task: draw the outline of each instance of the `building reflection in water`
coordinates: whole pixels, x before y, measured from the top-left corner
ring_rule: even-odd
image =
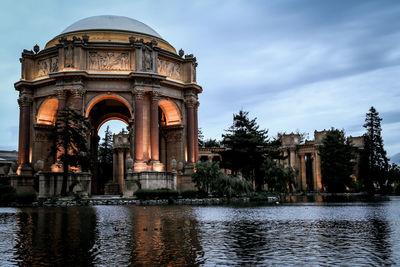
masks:
[[[14,258],[0,262],[26,266],[192,266],[204,264],[211,265],[316,265],[343,266],[352,265],[373,266],[394,265],[400,262],[400,255],[396,247],[400,242],[399,213],[399,202],[379,203],[322,203],[316,202],[274,206],[235,207],[147,206],[108,206],[53,208],[25,208],[15,213],[17,227],[12,228],[14,215],[8,214],[0,223],[10,226],[10,231],[15,231],[14,250]],[[0,238],[11,240],[13,236],[0,234]],[[9,246],[0,246],[3,252],[9,251]]]
[[[189,265],[194,266],[203,263],[202,259],[203,253],[197,234],[197,223],[190,207],[179,206],[173,207],[114,206],[98,206],[94,207],[40,208],[27,208],[16,214],[16,219],[18,227],[15,243],[14,262],[21,266],[124,266],[147,265]]]
[[[202,263],[202,258],[203,252],[198,239],[197,230],[197,222],[192,212],[192,208],[183,206],[153,206],[149,207],[139,206],[99,206],[95,208],[98,220],[97,228],[98,234],[98,239],[96,240],[95,249],[99,251],[94,261],[96,265],[103,265],[107,263],[114,266],[127,266],[144,265],[148,266],[161,265],[174,266],[181,265],[197,265]]]
[[[92,266],[93,256],[90,251],[95,241],[95,233],[93,230],[96,225],[96,218],[93,209],[88,207],[72,207],[68,208],[26,208],[21,212],[16,214],[17,224],[19,228],[16,236],[15,255],[15,260],[22,266]]]

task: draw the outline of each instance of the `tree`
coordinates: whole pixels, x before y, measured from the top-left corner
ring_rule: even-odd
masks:
[[[220,147],[220,141],[219,143],[216,139],[212,139],[210,138],[203,142],[203,146],[207,148]]]
[[[218,162],[198,162],[196,165],[196,172],[192,175],[192,179],[199,191],[199,192],[207,194],[212,193],[229,198],[233,196],[242,196],[247,195],[254,190],[252,190],[252,185],[245,180],[237,177],[229,176],[223,173],[220,168]]]
[[[87,118],[86,118],[73,109],[67,107],[58,113],[58,117],[52,136],[55,141],[52,154],[57,155],[57,163],[63,166],[63,176],[61,194],[63,196],[67,195],[67,180],[70,167],[81,167],[83,171],[88,169],[90,164],[89,155],[89,150],[87,140],[87,136],[90,129],[90,124]]]
[[[354,163],[355,155],[355,148],[351,145],[351,141],[345,137],[344,132],[333,128],[327,132],[322,142],[322,147],[320,148],[322,183],[329,192],[344,192],[348,186],[350,186],[352,180],[351,177],[354,171],[355,161]]]
[[[199,191],[203,193],[210,193],[212,190],[212,184],[222,176],[223,174],[220,169],[219,164],[216,162],[198,162],[196,165],[196,172],[192,174],[192,179]]]
[[[107,126],[103,140],[102,138],[102,142],[99,146],[98,153],[98,159],[103,175],[107,178],[111,177],[112,175],[113,153],[113,146],[112,133],[109,128],[109,126]]]
[[[295,179],[297,175],[297,171],[291,167],[285,167],[270,157],[266,157],[260,168],[264,178],[264,183],[267,184],[269,190],[279,192],[292,192],[295,185]]]
[[[221,166],[228,169],[232,170],[233,175],[237,176],[239,172],[247,179],[256,185],[257,189],[261,189],[263,184],[263,176],[260,172],[260,166],[267,155],[276,158],[279,153],[269,148],[277,142],[270,142],[268,138],[268,131],[264,129],[260,129],[255,119],[249,119],[248,112],[240,110],[238,114],[233,114],[233,125],[222,135],[223,139],[221,143],[226,149],[222,153],[221,151],[222,159]]]
[[[198,145],[199,147],[203,147],[204,145],[204,136],[201,128],[198,128]]]
[[[381,134],[381,122],[382,120],[379,116],[379,114],[374,107],[371,107],[366,115],[365,123],[362,127],[366,128],[366,133],[363,135],[364,139],[364,150],[361,156],[361,166],[360,175],[366,188],[369,192],[373,192],[375,189],[374,183],[380,190],[384,190],[388,183],[387,170],[388,172],[389,165]]]

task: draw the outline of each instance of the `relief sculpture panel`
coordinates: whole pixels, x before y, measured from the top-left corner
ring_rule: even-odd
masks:
[[[129,70],[129,55],[128,53],[116,52],[89,52],[88,61],[89,62],[88,66],[90,70]]]
[[[158,59],[158,73],[162,75],[164,75],[176,80],[182,80],[182,65],[178,63],[176,63],[161,59]]]
[[[49,58],[41,60],[39,60],[37,64],[38,64],[37,73],[37,77],[40,77],[45,76],[52,72],[57,72],[58,70],[58,57],[52,57],[54,58]]]

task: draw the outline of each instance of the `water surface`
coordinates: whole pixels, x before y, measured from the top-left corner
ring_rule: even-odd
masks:
[[[313,202],[291,203],[275,206],[147,206],[105,206],[50,208],[0,208],[0,266],[152,266],[156,265],[189,266],[203,265],[210,266],[254,265],[283,266],[315,265],[324,266],[365,266],[400,265],[400,198],[392,197],[390,201],[374,202]]]

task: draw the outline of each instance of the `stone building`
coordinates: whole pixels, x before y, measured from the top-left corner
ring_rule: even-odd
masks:
[[[56,159],[48,157],[53,141],[48,137],[57,120],[57,114],[67,106],[75,109],[90,120],[92,128],[88,137],[92,153],[96,155],[99,141],[98,130],[106,122],[113,119],[123,121],[129,129],[124,147],[124,156],[115,161],[121,166],[121,159],[133,162],[133,166],[115,171],[114,181],[124,190],[124,181],[121,177],[136,179],[140,182],[144,179],[170,179],[175,173],[175,185],[178,190],[192,187],[190,176],[199,153],[197,145],[198,121],[197,112],[199,104],[197,95],[203,91],[196,81],[196,58],[192,54],[184,55],[183,49],[178,52],[154,30],[145,24],[131,18],[116,16],[95,16],[80,20],[66,28],[62,33],[50,40],[42,50],[36,45],[33,50],[23,50],[21,60],[21,80],[15,83],[15,89],[19,91],[20,121],[19,133],[18,176],[13,179],[21,183],[39,175],[39,184],[53,186],[59,182],[59,169],[54,164]],[[90,182],[91,194],[103,193],[101,177],[92,169]],[[79,170],[75,170],[75,178],[79,177]],[[152,188],[152,183],[147,180],[148,187]]]
[[[283,134],[279,136],[281,142],[281,146],[278,149],[285,158],[281,163],[285,166],[295,168],[298,172],[295,191],[311,191],[318,192],[323,191],[321,171],[321,160],[319,154],[320,147],[322,146],[322,141],[327,131],[314,131],[314,140],[306,140],[303,142],[301,135],[292,133],[290,134]],[[217,162],[222,160],[220,155],[220,151],[224,151],[224,148],[214,147],[216,148],[200,148],[199,160],[204,161]],[[349,137],[355,147],[360,151],[364,146],[363,137]],[[354,178],[358,178],[358,165],[356,165],[353,176]],[[230,170],[222,170],[226,173],[230,173]],[[359,157],[355,160],[359,161]]]
[[[314,140],[305,140],[305,142],[301,142],[301,138],[300,134],[284,134],[280,136],[281,144],[280,151],[286,158],[282,163],[286,166],[292,167],[298,170],[298,174],[296,182],[296,191],[312,191],[316,192],[325,191],[322,184],[321,167],[321,161],[319,151],[327,131],[323,130],[324,131],[314,131]],[[364,146],[362,137],[349,137],[353,144],[357,149],[361,150]],[[354,177],[358,177],[358,166],[355,166]]]

